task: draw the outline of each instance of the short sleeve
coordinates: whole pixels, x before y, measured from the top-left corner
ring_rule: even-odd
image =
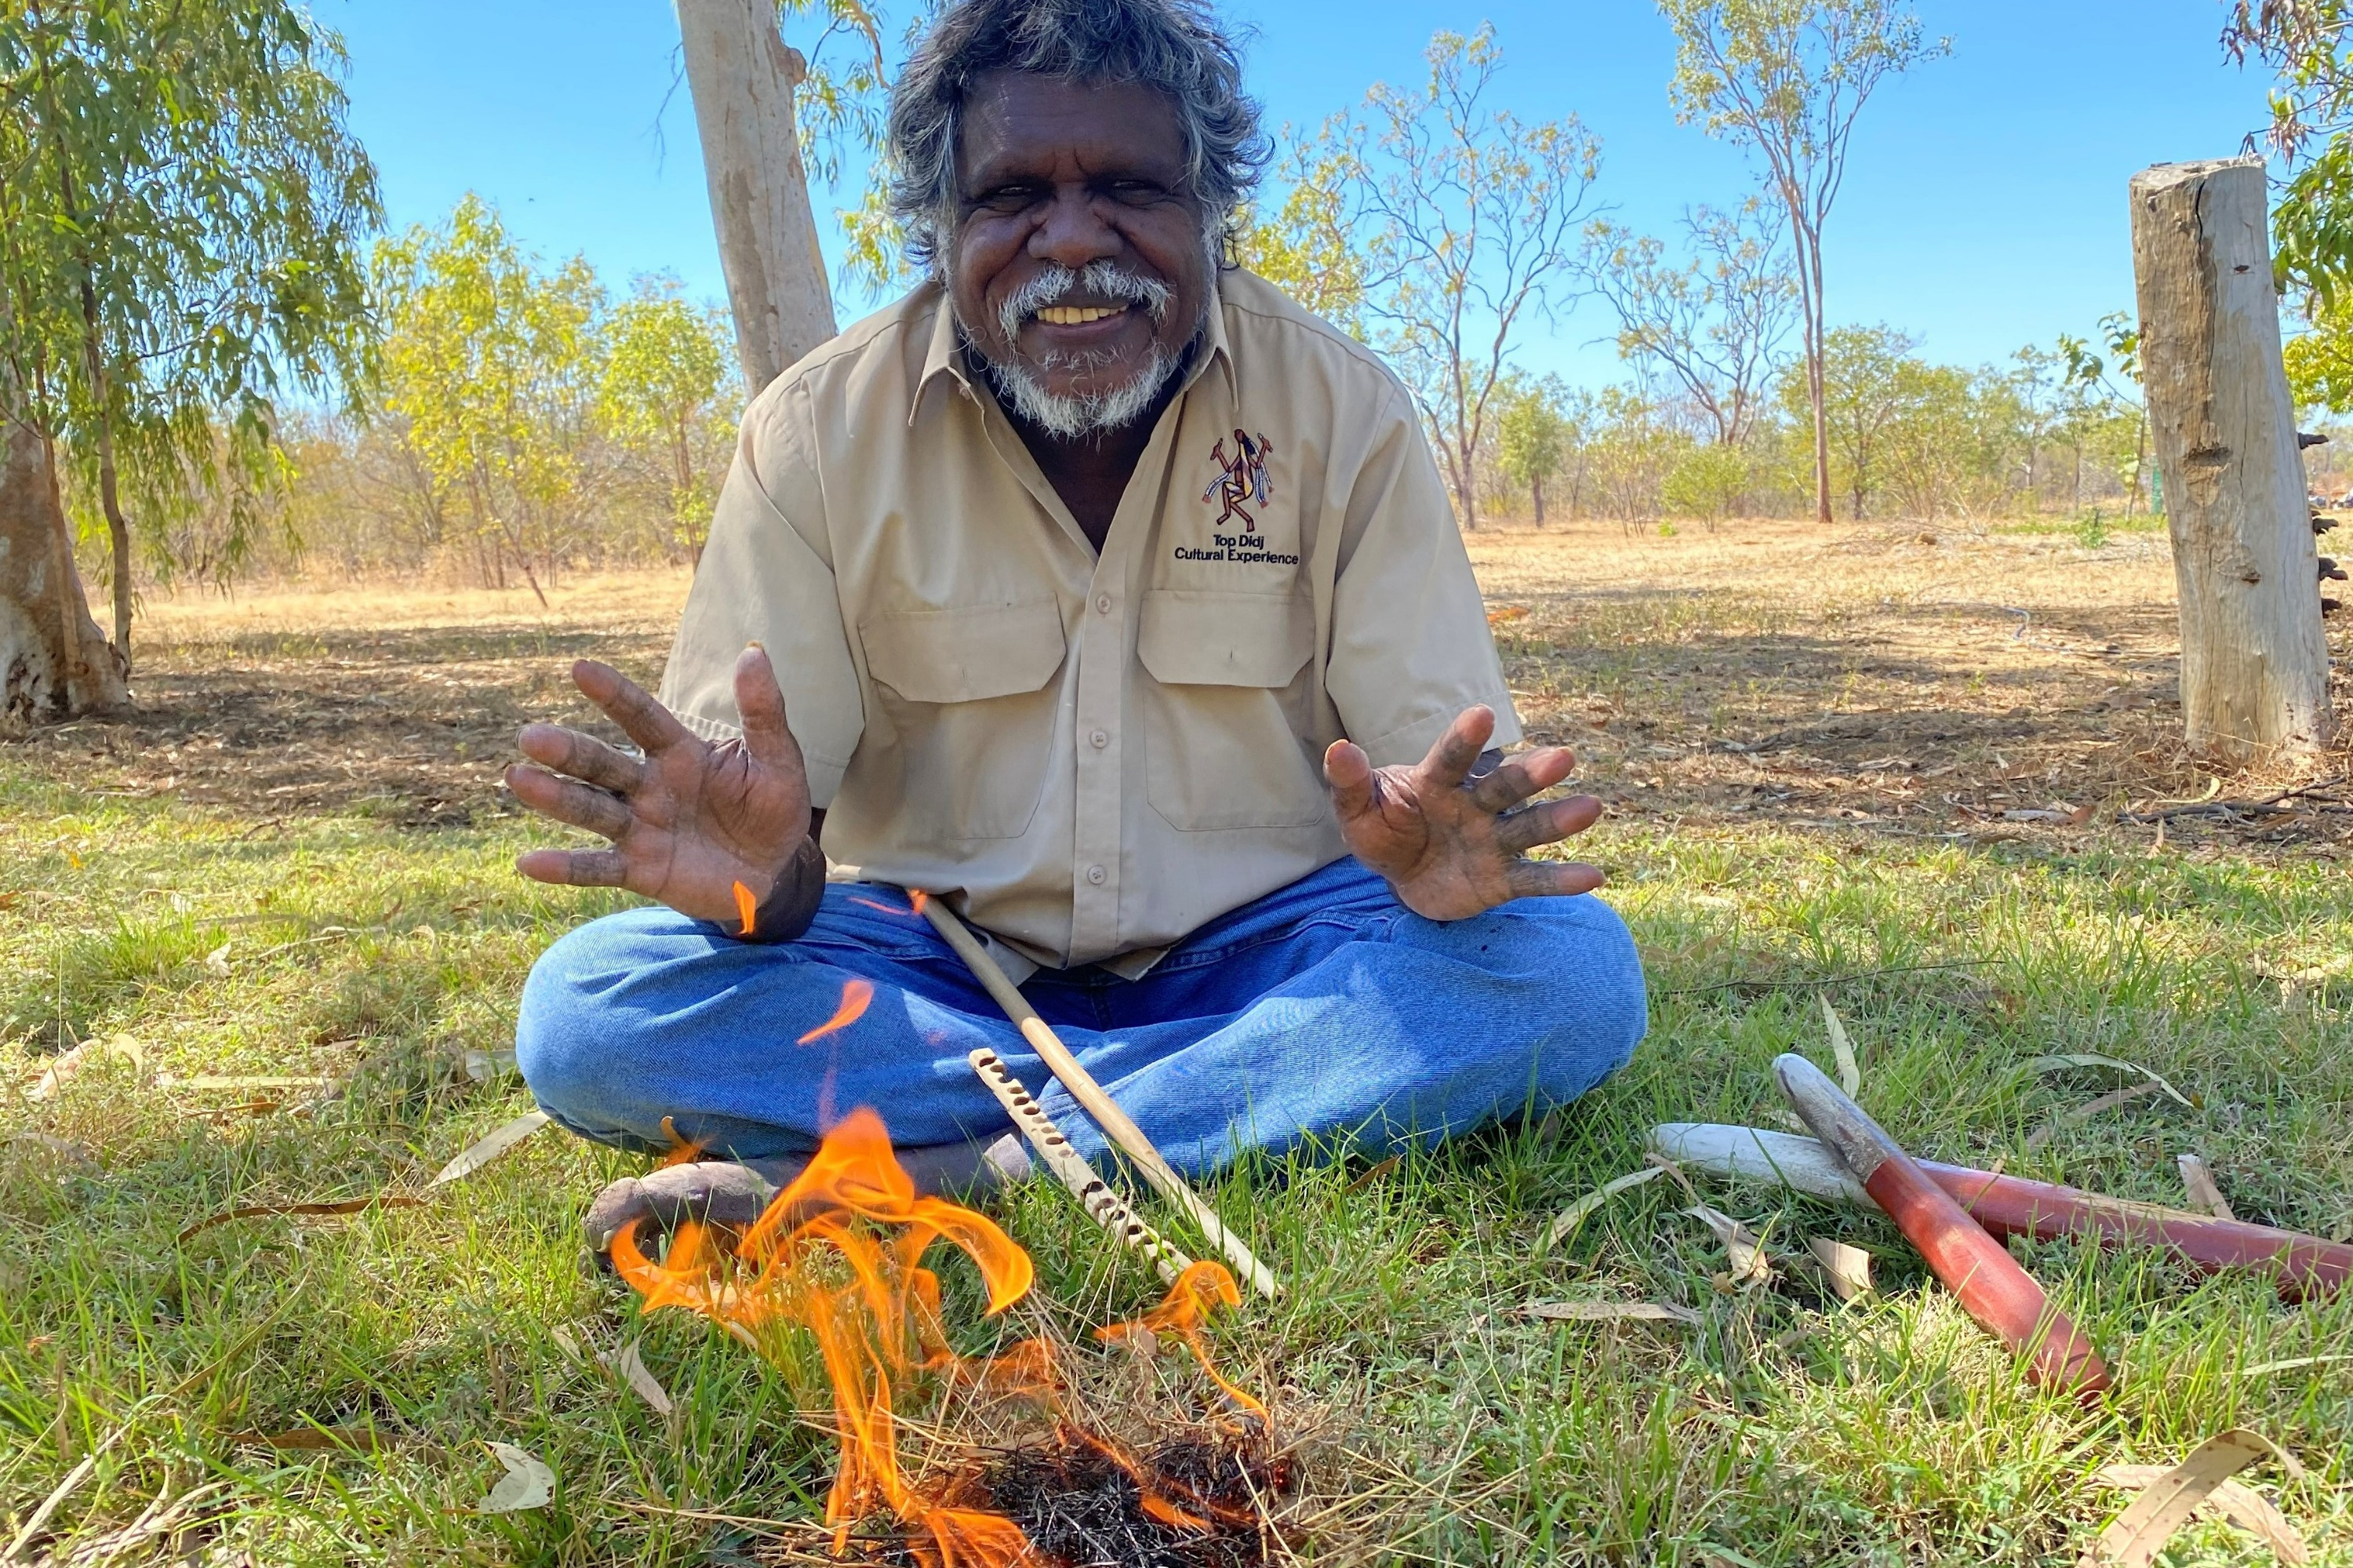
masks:
[[[1496,713],[1493,747],[1514,745],[1522,736],[1462,538],[1420,425],[1392,382],[1390,398],[1351,488],[1335,583],[1326,687],[1345,732],[1378,767],[1418,762],[1461,710],[1483,703]]]
[[[733,665],[746,644],[757,641],[769,651],[784,692],[789,725],[805,755],[813,808],[828,809],[864,726],[861,697],[842,621],[834,575],[827,561],[823,516],[788,516],[773,497],[779,490],[791,494],[796,512],[821,511],[800,430],[807,428],[791,398],[807,395],[797,387],[784,387],[778,397],[755,400],[747,414],[661,683],[661,699],[692,732],[712,741],[741,735],[733,681]]]

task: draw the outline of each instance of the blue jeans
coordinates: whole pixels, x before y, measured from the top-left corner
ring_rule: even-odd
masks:
[[[1198,1173],[1254,1147],[1282,1153],[1307,1139],[1346,1139],[1375,1149],[1428,1143],[1524,1109],[1573,1101],[1625,1063],[1647,1027],[1643,978],[1629,931],[1613,910],[1591,896],[1525,899],[1470,919],[1437,924],[1407,911],[1377,876],[1348,858],[1210,922],[1132,982],[1093,967],[1039,970],[1023,987],[1031,1002],[1176,1168]],[[556,941],[534,967],[523,992],[516,1042],[520,1067],[543,1108],[580,1136],[631,1148],[667,1148],[661,1122],[715,1152],[743,1159],[806,1153],[838,1117],[862,1104],[875,1107],[902,1148],[996,1137],[1011,1124],[965,1061],[976,1045],[994,1049],[1090,1159],[1105,1142],[941,938],[894,888],[836,884],[805,937],[779,946],[748,946],[659,906],[598,919]],[[859,979],[871,983],[871,1002],[854,1022],[804,1045]]]

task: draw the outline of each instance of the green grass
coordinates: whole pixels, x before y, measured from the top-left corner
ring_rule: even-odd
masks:
[[[1651,961],[1654,1027],[1630,1071],[1569,1111],[1368,1174],[1363,1164],[1240,1171],[1216,1194],[1293,1288],[1219,1330],[1236,1361],[1327,1425],[1319,1478],[1334,1489],[1386,1488],[1381,1536],[1398,1551],[1459,1563],[2070,1563],[2122,1501],[2092,1479],[2109,1462],[2168,1462],[2222,1428],[2253,1425],[2302,1463],[2252,1472],[2328,1563],[2353,1563],[2353,1361],[2250,1370],[2353,1349],[2353,1302],[2290,1308],[2251,1279],[2202,1280],[2157,1260],[2046,1245],[2023,1255],[2119,1371],[2120,1392],[2095,1414],[2031,1391],[1881,1221],[1702,1182],[1784,1256],[1821,1234],[1869,1248],[1880,1288],[1852,1307],[1826,1306],[1790,1280],[1727,1293],[1722,1253],[1664,1180],[1615,1198],[1554,1254],[1539,1245],[1554,1213],[1641,1160],[1642,1129],[1656,1119],[1773,1120],[1772,1055],[1796,1047],[1827,1062],[1817,995],[1837,1006],[1862,1053],[1866,1104],[1919,1153],[2176,1202],[2175,1154],[2203,1151],[2242,1214],[2343,1237],[2353,1226],[2353,889],[2331,864],[2166,853],[2094,836],[2076,853],[1793,832],[1763,826],[1675,832],[1604,826],[1594,838]],[[819,1393],[691,1319],[637,1319],[627,1291],[585,1267],[576,1222],[596,1186],[639,1163],[548,1131],[423,1207],[180,1229],[230,1204],[415,1190],[456,1150],[529,1105],[512,1072],[470,1075],[510,1044],[516,992],[535,952],[609,902],[529,886],[508,870],[522,824],[430,832],[363,817],[264,820],[41,784],[0,767],[0,1546],[80,1460],[112,1442],[51,1521],[60,1556],[135,1520],[159,1493],[206,1488],[183,1548],[266,1563],[725,1562],[748,1538],[701,1513],[807,1519],[829,1478],[826,1446],[797,1416]],[[1148,1304],[1154,1285],[1041,1186],[1001,1208],[1068,1323]],[[2106,1052],[2164,1072],[2197,1106],[2148,1097],[2027,1143],[2034,1128],[2113,1084],[2031,1073],[2033,1055]],[[475,1511],[497,1471],[485,1440],[527,1447],[561,1478],[552,1507],[506,1518]],[[1531,1299],[1655,1299],[1695,1308],[1701,1326],[1539,1324],[1514,1312]],[[667,1422],[562,1347],[557,1330],[593,1351],[641,1336],[645,1361],[681,1402]],[[336,1086],[263,1113],[179,1082],[195,1074],[323,1074]],[[145,1065],[104,1055],[47,1103],[23,1093],[60,1044],[111,1034],[139,1041]],[[2178,1536],[2170,1563],[2261,1562],[2263,1550],[2221,1523]],[[270,1449],[249,1438],[325,1429],[347,1435],[342,1447]]]

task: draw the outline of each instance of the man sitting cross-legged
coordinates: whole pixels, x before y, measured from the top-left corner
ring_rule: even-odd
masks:
[[[1039,1011],[1177,1168],[1196,1171],[1310,1138],[1422,1142],[1581,1095],[1626,1061],[1646,1025],[1639,961],[1590,865],[1526,857],[1596,820],[1592,799],[1535,799],[1568,776],[1571,757],[1550,747],[1496,760],[1520,736],[1461,538],[1409,395],[1372,354],[1220,257],[1229,223],[1265,155],[1233,48],[1187,0],[962,0],[945,8],[892,90],[893,206],[931,281],[797,364],[753,401],[657,701],[601,664],[577,666],[579,687],[643,748],[634,757],[570,729],[528,726],[510,786],[529,807],[610,838],[610,849],[531,851],[519,868],[543,882],[628,887],[664,905],[598,919],[553,946],[524,989],[517,1056],[539,1103],[584,1137],[649,1150],[691,1141],[707,1159],[613,1185],[590,1211],[596,1243],[630,1214],[746,1219],[842,1112],[877,1107],[918,1179],[933,1188],[987,1179],[983,1152],[1009,1125],[965,1058],[993,1047],[1091,1156],[1101,1139],[900,889],[938,893],[988,937]],[[854,980],[872,989],[856,1022],[821,1033]],[[828,856],[866,881],[827,884]],[[746,934],[737,883],[758,902]]]

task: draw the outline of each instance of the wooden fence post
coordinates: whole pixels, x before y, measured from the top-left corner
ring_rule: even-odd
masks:
[[[2305,477],[2282,361],[2279,310],[2268,242],[2265,170],[2260,158],[2155,165],[2131,178],[2131,223],[2147,410],[2163,485],[2179,588],[2181,648],[2180,694],[2187,744],[2194,751],[2237,762],[2283,749],[2314,751],[2333,737],[2327,653],[2318,600],[2318,569]]]
[[[801,57],[782,41],[775,0],[677,0],[686,68],[705,165],[707,184],[744,376],[754,396],[798,358],[835,334],[836,325],[796,127],[794,92],[806,69]]]

